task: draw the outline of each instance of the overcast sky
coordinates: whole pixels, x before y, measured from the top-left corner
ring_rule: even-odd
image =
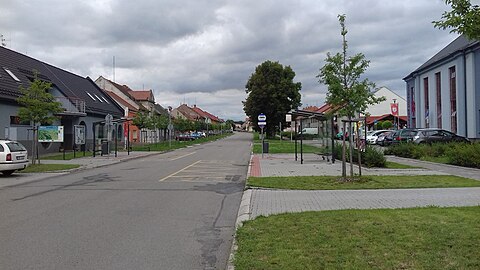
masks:
[[[101,75],[113,81],[113,57],[115,56],[115,81],[136,90],[153,89],[156,101],[163,106],[177,106],[184,102],[190,105],[196,104],[202,108],[225,119],[241,120],[245,118],[241,101],[246,100],[245,84],[257,65],[267,60],[278,61],[283,65],[289,65],[296,73],[295,81],[302,82],[302,105],[323,105],[327,87],[319,84],[316,76],[323,65],[327,52],[335,53],[341,51],[341,37],[337,14],[345,14],[350,54],[362,52],[371,63],[366,76],[378,86],[386,86],[405,98],[405,83],[401,80],[458,36],[443,30],[435,29],[431,21],[440,19],[443,12],[450,9],[443,0],[404,0],[400,1],[362,0],[181,0],[89,0],[75,1],[53,0],[32,1],[0,0],[0,32],[6,40],[7,47],[37,59],[94,80]]]

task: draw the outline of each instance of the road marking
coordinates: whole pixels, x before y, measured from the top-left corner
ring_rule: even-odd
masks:
[[[200,160],[197,161],[190,165],[180,170],[165,177],[159,180],[159,182],[161,182],[181,172],[199,163],[200,162],[202,161]]]
[[[175,159],[171,159],[171,161],[174,161],[182,158],[196,153],[195,151],[190,153],[174,158]]]

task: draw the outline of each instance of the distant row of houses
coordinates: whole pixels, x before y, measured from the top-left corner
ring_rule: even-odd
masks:
[[[222,123],[223,120],[196,106],[190,107],[185,104],[173,109],[169,110],[157,104],[152,90],[132,90],[129,86],[116,83],[101,76],[94,81],[88,77],[83,77],[4,47],[0,47],[0,129],[0,138],[7,138],[19,141],[29,147],[32,136],[32,128],[31,123],[22,123],[18,116],[19,105],[16,100],[21,94],[18,87],[28,88],[35,76],[34,72],[38,72],[38,78],[52,85],[49,91],[62,105],[63,111],[57,115],[59,120],[53,125],[63,126],[64,140],[62,144],[48,143],[41,143],[39,153],[55,152],[62,148],[71,150],[74,146],[74,134],[75,126],[84,126],[86,141],[82,148],[90,150],[108,137],[117,137],[119,141],[138,142],[142,140],[149,142],[165,139],[166,130],[151,129],[140,130],[137,126],[133,125],[131,120],[141,111],[149,115],[160,115],[169,116],[173,119],[180,118],[214,124]],[[107,115],[111,115],[116,124],[115,133],[111,136],[107,136],[104,123]]]

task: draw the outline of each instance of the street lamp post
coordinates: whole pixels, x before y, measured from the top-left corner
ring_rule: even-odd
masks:
[[[395,115],[393,115],[394,117],[394,125],[395,129],[399,129],[398,124],[398,118],[397,120],[397,124],[395,124]],[[394,105],[395,103],[396,105],[396,100],[394,97],[393,99]],[[398,111],[397,113],[397,118],[398,116]],[[395,105],[394,106],[394,108],[396,108]]]

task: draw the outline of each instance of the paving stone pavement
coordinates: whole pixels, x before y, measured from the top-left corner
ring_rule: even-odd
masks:
[[[245,192],[243,205],[239,212],[240,220],[252,219],[261,215],[265,216],[274,214],[294,212],[349,209],[400,208],[434,206],[473,206],[480,205],[480,188],[439,188],[417,189],[351,190],[323,190],[311,191],[263,189],[253,188]],[[268,154],[263,157],[253,156],[251,165],[250,176],[300,176],[323,175],[341,175],[341,161],[333,164],[314,154],[303,154],[304,164],[300,164],[300,155],[296,162],[294,154]],[[480,180],[480,170],[453,166],[445,166],[427,162],[418,162],[414,160],[389,157],[389,160],[405,164],[423,167],[419,169],[370,169],[362,168],[362,174],[369,175],[442,175],[452,174]],[[354,171],[358,174],[358,167],[354,166]]]
[[[395,189],[373,190],[323,190],[313,191],[279,190],[252,189],[250,205],[250,218],[253,219],[259,216],[267,216],[273,214],[296,212],[347,209],[366,209],[389,208],[404,208],[415,207],[438,206],[444,207],[451,206],[473,206],[480,205],[480,188],[434,188],[432,189]]]

